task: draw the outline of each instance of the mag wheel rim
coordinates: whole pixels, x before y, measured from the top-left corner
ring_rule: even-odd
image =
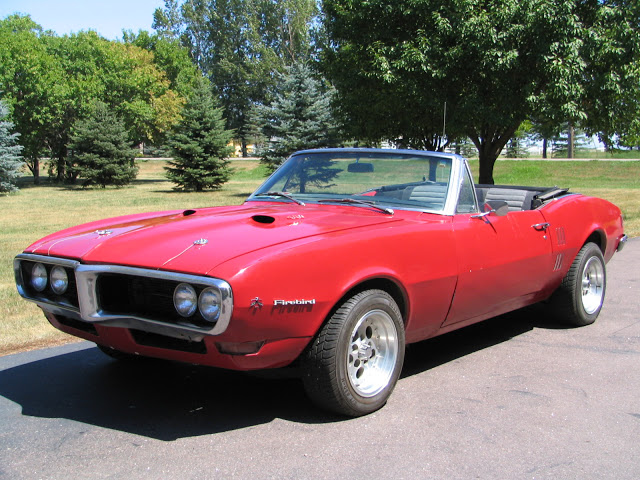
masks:
[[[589,315],[594,313],[599,309],[602,304],[604,292],[604,269],[602,264],[597,257],[591,257],[585,265],[582,276],[581,289],[582,304],[585,311]]]
[[[380,310],[371,310],[361,317],[352,331],[346,360],[348,377],[350,384],[357,394],[363,397],[373,397],[379,393],[388,386],[394,372],[398,357],[398,337],[396,327],[392,318],[387,312]]]

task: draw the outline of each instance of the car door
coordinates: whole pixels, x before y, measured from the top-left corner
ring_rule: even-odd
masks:
[[[456,245],[458,268],[458,279],[455,293],[449,313],[443,326],[465,321],[482,320],[530,304],[543,287],[546,279],[553,271],[552,246],[542,214],[536,210],[513,211],[504,216],[490,215],[480,217],[473,213],[457,213],[453,220],[454,237]]]

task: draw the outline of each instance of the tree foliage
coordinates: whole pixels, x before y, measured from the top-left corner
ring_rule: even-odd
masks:
[[[33,174],[36,185],[39,181],[39,160],[47,145],[49,127],[59,115],[58,105],[62,91],[61,84],[62,70],[57,62],[48,52],[45,44],[46,36],[41,27],[26,16],[12,15],[0,22],[0,94],[13,111],[12,119],[21,135],[18,141],[24,148],[22,153],[26,164]]]
[[[499,153],[524,120],[538,117],[555,124],[564,121],[592,123],[592,131],[604,128],[599,118],[609,105],[631,106],[631,117],[636,114],[638,79],[637,75],[638,31],[637,2],[588,0],[494,0],[487,2],[472,0],[404,0],[391,3],[380,0],[324,0],[325,23],[331,43],[323,59],[325,70],[338,89],[338,105],[357,137],[400,138],[407,144],[440,145],[433,141],[442,131],[444,102],[447,106],[447,139],[465,135],[471,139],[480,153],[480,183],[493,183],[493,167]],[[613,92],[594,101],[600,86],[605,86]]]
[[[23,147],[17,144],[18,133],[13,132],[14,124],[8,118],[8,109],[4,103],[0,101],[0,194],[16,191],[15,181],[21,168],[24,164],[22,161],[21,152]]]
[[[128,35],[129,42],[108,41],[91,31],[60,37],[45,31],[27,16],[14,15],[0,21],[0,91],[15,112],[14,120],[21,134],[20,143],[25,147],[23,154],[37,182],[39,169],[39,157],[45,154],[52,158],[51,168],[60,181],[74,178],[68,166],[68,148],[74,123],[79,119],[87,116],[95,99],[105,103],[123,120],[131,143],[162,141],[163,136],[178,120],[186,97],[197,77],[197,70],[188,60],[185,50],[175,42],[141,33],[136,37]]]
[[[294,151],[303,149],[336,146],[338,139],[338,129],[332,115],[331,106],[332,90],[323,87],[320,81],[315,78],[310,68],[305,63],[298,63],[286,68],[286,74],[280,75],[276,94],[271,104],[254,107],[252,122],[266,139],[267,146],[261,156],[261,162],[267,166],[269,171],[273,171]]]
[[[585,0],[579,12],[589,32],[584,38],[585,78],[589,79],[585,86],[584,103],[585,116],[579,124],[588,135],[597,134],[608,149],[617,145],[626,146],[640,145],[640,4],[635,0]]]
[[[181,3],[175,0],[165,0],[165,9],[156,9],[153,25],[162,35],[179,39],[189,50],[193,60],[212,82],[224,108],[228,129],[234,129],[245,147],[249,133],[247,129],[248,115],[252,105],[267,102],[275,81],[275,74],[294,62],[308,58],[311,48],[310,25],[317,11],[315,0],[291,0],[275,1],[253,0],[188,0]]]
[[[95,102],[87,116],[77,121],[74,126],[75,132],[69,145],[71,165],[70,170],[74,175],[83,179],[83,186],[97,185],[104,188],[108,185],[123,186],[128,184],[135,179],[138,170],[134,162],[136,150],[131,148],[127,130],[123,121],[103,102]]]
[[[206,189],[218,189],[229,179],[231,172],[227,158],[233,149],[229,145],[233,132],[225,129],[225,121],[223,117],[223,110],[219,106],[210,89],[209,83],[203,79],[196,88],[184,109],[182,119],[169,139],[173,160],[168,162],[170,166],[166,168],[166,174],[170,181],[177,185],[176,190],[189,190],[202,191]]]

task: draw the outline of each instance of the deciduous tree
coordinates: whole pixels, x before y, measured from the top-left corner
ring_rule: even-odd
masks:
[[[157,9],[154,15],[154,26],[161,35],[177,37],[188,48],[194,61],[213,83],[224,110],[228,129],[234,129],[243,146],[244,155],[248,138],[248,114],[253,105],[268,102],[275,80],[275,74],[295,61],[304,60],[310,55],[311,43],[310,31],[311,23],[317,12],[315,0],[285,0],[280,2],[256,0],[190,0],[180,3],[174,0],[165,0],[165,9]]]
[[[18,142],[24,147],[22,152],[26,164],[33,175],[35,184],[39,184],[40,158],[48,146],[48,128],[60,114],[57,107],[64,90],[64,81],[62,71],[58,62],[47,50],[44,40],[49,34],[27,16],[12,15],[0,21],[0,93],[13,112],[12,119],[21,135]]]
[[[14,120],[21,134],[20,142],[25,148],[23,154],[37,182],[40,156],[46,152],[53,160],[50,165],[58,180],[72,180],[73,176],[68,168],[68,146],[74,122],[88,114],[92,102],[97,99],[107,104],[122,119],[133,143],[158,141],[178,120],[186,98],[179,92],[188,92],[189,75],[195,76],[195,68],[181,63],[179,47],[164,41],[162,48],[152,41],[151,50],[129,43],[108,41],[92,31],[59,37],[50,32],[45,32],[28,17],[15,15],[0,21],[0,91],[14,111]],[[169,74],[164,71],[163,67],[171,70]]]
[[[447,138],[464,134],[472,139],[480,155],[480,183],[493,183],[493,167],[499,153],[525,119],[544,118],[554,123],[570,121],[575,123],[593,121],[593,130],[600,130],[599,112],[605,112],[607,105],[618,105],[617,112],[627,105],[635,116],[634,95],[624,84],[631,83],[637,86],[638,32],[637,2],[598,0],[494,0],[485,3],[472,0],[404,0],[393,2],[382,0],[324,0],[325,23],[331,43],[324,57],[325,70],[338,89],[338,104],[357,135],[365,137],[398,138],[428,145],[423,139],[434,138],[441,132],[443,106],[447,105]],[[612,94],[598,97],[598,84],[608,85]],[[597,63],[603,58],[607,60],[603,70]],[[611,20],[617,20],[624,27],[612,26]]]

